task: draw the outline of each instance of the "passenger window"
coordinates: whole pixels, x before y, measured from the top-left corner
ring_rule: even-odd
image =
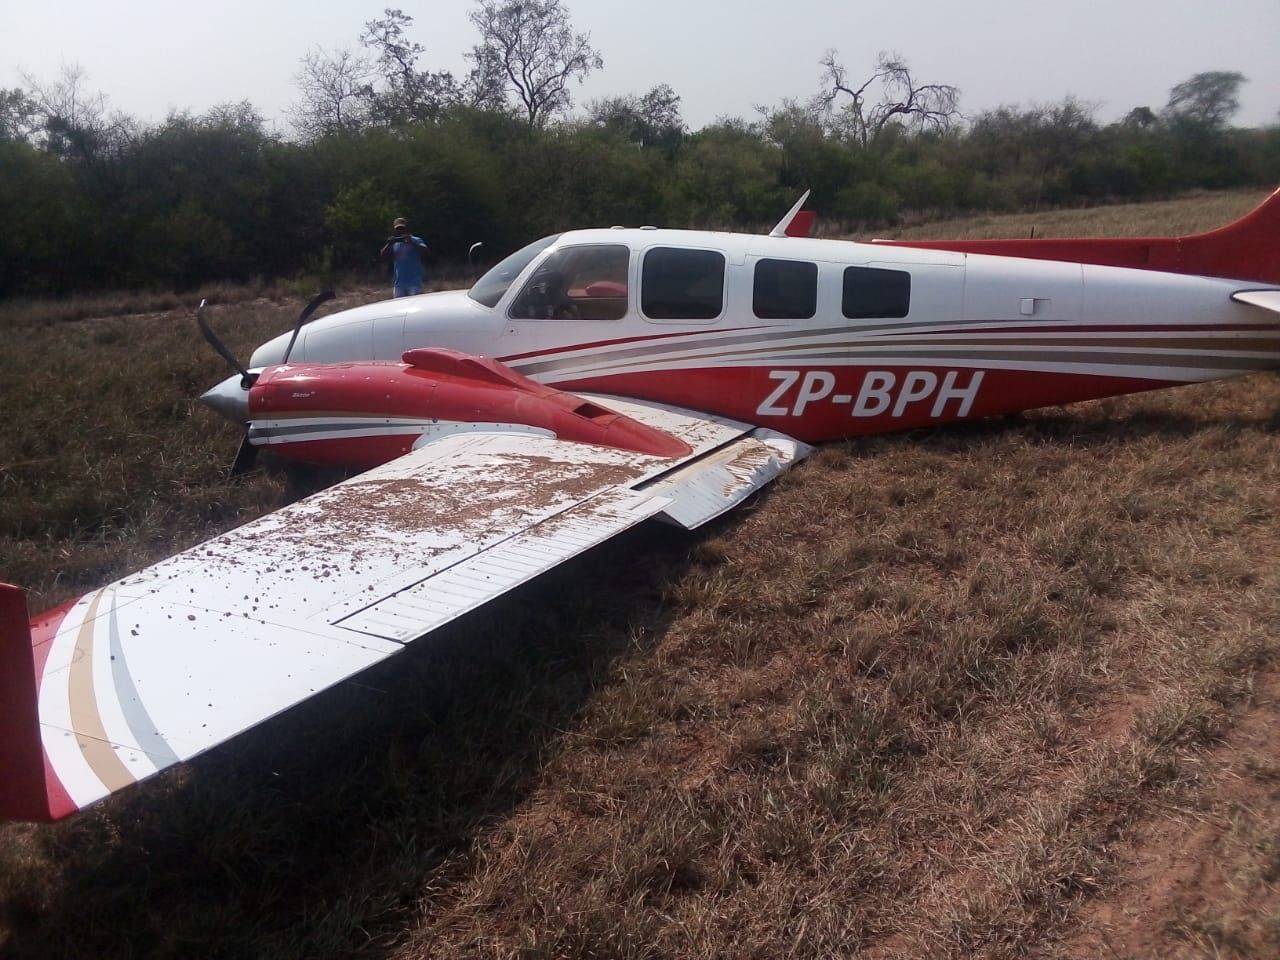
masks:
[[[877,268],[849,267],[844,272],[843,283],[842,310],[844,317],[851,319],[876,318],[904,318],[909,314],[911,277],[910,272]]]
[[[756,317],[764,319],[811,319],[816,313],[818,268],[815,263],[770,259],[761,259],[755,264],[753,305]]]
[[[551,254],[535,271],[511,306],[509,316],[516,319],[535,319],[613,321],[621,319],[627,313],[629,249],[626,245],[603,244],[566,247]]]
[[[649,250],[644,256],[642,284],[642,312],[651,319],[709,320],[719,316],[723,309],[725,258],[721,252],[702,250],[660,247]]]

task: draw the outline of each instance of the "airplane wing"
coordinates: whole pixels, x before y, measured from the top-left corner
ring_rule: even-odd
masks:
[[[682,438],[693,452],[674,459],[520,433],[452,435],[106,586],[29,622],[21,590],[0,586],[0,819],[55,820],[180,761],[184,761],[400,651],[406,644],[651,516],[692,528],[725,511],[809,452],[804,443],[750,425],[658,405],[594,396],[593,400]]]

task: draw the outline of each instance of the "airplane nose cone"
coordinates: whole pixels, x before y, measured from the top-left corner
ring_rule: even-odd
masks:
[[[242,385],[242,378],[237,374],[229,377],[209,390],[199,397],[199,401],[235,423],[244,424],[250,419],[249,408],[249,389]]]

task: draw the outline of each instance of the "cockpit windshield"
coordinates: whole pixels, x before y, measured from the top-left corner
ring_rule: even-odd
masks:
[[[556,241],[561,234],[556,234],[538,240],[522,248],[501,261],[485,273],[468,291],[468,296],[488,307],[494,307],[507,291],[512,283],[536,256]]]

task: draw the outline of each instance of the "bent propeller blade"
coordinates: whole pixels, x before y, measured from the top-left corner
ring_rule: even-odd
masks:
[[[301,328],[307,323],[318,308],[324,303],[335,298],[336,294],[333,290],[326,290],[318,294],[303,308],[295,325],[292,336],[283,356],[282,363],[287,364]]]

